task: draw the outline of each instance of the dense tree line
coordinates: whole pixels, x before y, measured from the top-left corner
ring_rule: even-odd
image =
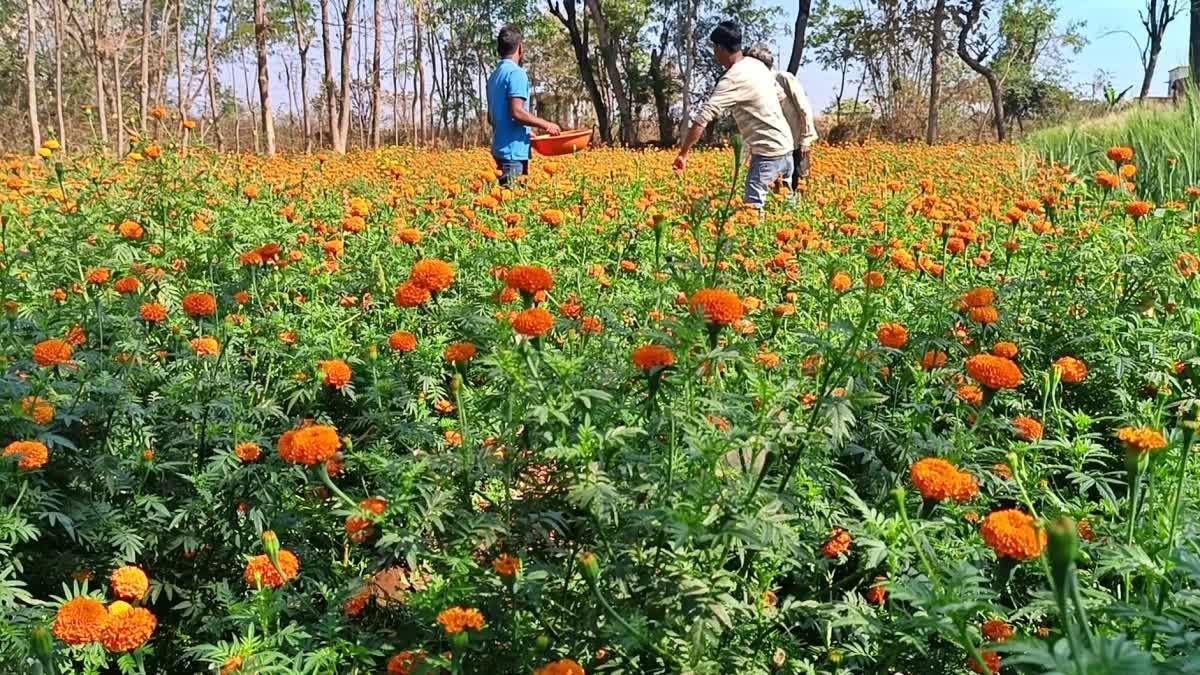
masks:
[[[0,5],[0,108],[11,112],[0,125],[10,149],[36,147],[51,136],[70,148],[91,144],[119,153],[135,138],[170,132],[223,149],[260,151],[334,149],[393,142],[469,144],[484,140],[488,132],[482,88],[493,62],[496,27],[511,21],[526,30],[534,106],[570,126],[595,126],[602,141],[614,143],[672,142],[719,72],[708,54],[707,33],[721,17],[742,22],[749,41],[788,42],[779,32],[782,9],[742,0],[139,0],[4,0]],[[1011,127],[1048,115],[1071,94],[1066,85],[1065,55],[1083,46],[1079,25],[1063,25],[1055,0],[782,0],[797,3],[788,56],[778,60],[793,72],[811,61],[841,76],[830,115],[845,130],[867,117],[883,134],[936,141],[946,124],[1005,139]],[[1187,10],[1187,0],[1145,0],[1139,44],[1145,75],[1139,95],[1148,95],[1166,29]],[[1193,54],[1200,30],[1192,10]]]

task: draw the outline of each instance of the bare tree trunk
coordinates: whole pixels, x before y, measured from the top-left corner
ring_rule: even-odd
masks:
[[[308,36],[300,16],[297,0],[290,0],[294,21],[297,49],[300,61],[300,95],[305,152],[311,152],[313,147],[312,130],[309,119],[309,113],[307,77],[307,55],[311,42],[311,37]]]
[[[114,108],[117,136],[117,141],[118,153],[123,153],[127,147],[125,123],[123,116],[123,111],[122,80],[118,58],[119,54],[117,49],[112,49],[112,57],[111,62],[114,82],[113,91]]]
[[[670,147],[675,145],[674,128],[670,119],[670,103],[667,96],[667,80],[663,71],[662,63],[670,38],[669,25],[665,23],[660,28],[659,43],[650,55],[649,73],[654,101],[659,132],[659,142],[661,146]]]
[[[798,0],[798,11],[795,23],[792,49],[787,68],[793,75],[797,74],[802,61],[803,52],[806,45],[806,35],[811,13],[812,0]],[[945,0],[938,0],[939,4]]]
[[[182,39],[182,20],[184,11],[183,0],[177,0],[178,11],[176,19],[175,30],[176,80],[177,78],[177,106],[180,117],[183,118],[186,112],[184,108],[184,93]]]
[[[926,142],[930,145],[936,144],[938,129],[938,120],[940,96],[941,54],[944,48],[943,43],[943,28],[946,0],[936,0],[931,26],[931,50],[929,103],[926,132]]]
[[[1144,76],[1139,94],[1139,100],[1144,100],[1150,92],[1165,32],[1169,24],[1176,19],[1182,8],[1179,0],[1149,0],[1146,11],[1140,14],[1142,23],[1147,33],[1148,40],[1143,55]],[[1192,15],[1200,11],[1200,2],[1193,0]]]
[[[392,39],[393,54],[392,73],[393,95],[392,105],[393,125],[393,144],[398,145],[400,141],[400,97],[400,72],[399,68],[400,58],[399,44],[400,38],[400,20],[399,9],[394,7],[392,15],[393,30]]]
[[[621,141],[627,145],[637,144],[637,131],[630,102],[625,89],[623,76],[618,68],[616,51],[599,0],[585,0],[594,20],[602,58],[613,94],[617,104],[621,128]]]
[[[681,40],[684,56],[684,69],[682,87],[682,108],[680,124],[680,138],[685,137],[691,123],[690,116],[692,73],[693,75],[695,47],[694,43],[695,5],[696,0],[684,0],[685,4],[684,13],[684,25]]]
[[[415,124],[414,128],[419,130],[418,137],[422,142],[426,142],[428,138],[426,122],[427,118],[427,104],[426,100],[427,92],[423,56],[424,33],[422,23],[422,0],[416,0],[414,29],[415,55],[415,70],[416,84],[420,86],[417,92],[417,101],[419,105],[419,124]]]
[[[149,62],[151,31],[151,0],[142,0],[141,11],[141,35],[139,93],[139,126],[142,136],[145,137],[147,132],[147,123],[149,111]]]
[[[1189,55],[1190,71],[1191,78],[1196,87],[1200,88],[1200,0],[1191,0],[1190,17]]]
[[[26,73],[28,110],[31,132],[31,140],[34,153],[41,147],[41,132],[37,101],[36,50],[36,24],[33,0],[26,0],[27,18],[27,37],[25,61]]]
[[[338,116],[336,96],[334,89],[330,24],[328,5],[329,0],[319,0],[322,30],[325,86],[325,93],[327,108],[327,116],[330,141],[335,150],[340,146],[344,148],[344,143],[339,143],[338,136]]]
[[[210,115],[214,129],[218,151],[224,149],[224,141],[220,123],[220,114],[217,101],[215,82],[213,50],[214,52],[213,37],[215,14],[215,0],[209,0],[206,23],[205,40],[206,77],[207,83]]]
[[[379,135],[380,117],[381,73],[382,27],[380,0],[373,0],[373,18],[374,40],[372,61],[371,90],[370,144],[374,148],[378,148],[380,143]]]
[[[154,99],[155,107],[164,107],[165,85],[167,62],[166,58],[168,52],[170,32],[168,28],[171,22],[172,3],[168,1],[164,4],[162,16],[159,21],[159,40],[158,61],[155,76],[155,95]]]
[[[341,79],[339,99],[338,135],[335,145],[335,150],[340,153],[346,153],[350,128],[350,85],[352,77],[351,64],[351,52],[353,48],[353,30],[354,12],[358,0],[346,0],[345,6],[342,17],[343,31],[340,47],[341,51]]]
[[[109,139],[107,115],[107,107],[105,95],[103,60],[104,56],[101,41],[101,21],[100,14],[102,10],[107,9],[97,5],[92,8],[93,14],[93,22],[92,33],[94,50],[93,61],[94,69],[97,113],[102,143],[107,150],[109,146]]]
[[[62,65],[63,43],[62,37],[64,28],[61,6],[59,0],[52,0],[51,5],[53,9],[55,57],[55,76],[54,80],[57,133],[57,138],[61,147],[65,151],[67,147],[67,143],[63,99],[63,88]]]
[[[613,141],[608,108],[595,77],[588,44],[586,13],[582,18],[578,15],[575,0],[562,0],[561,7],[559,0],[548,0],[549,9],[567,30],[580,74],[595,110],[601,139],[608,144]]]
[[[968,40],[972,31],[978,25],[982,12],[983,0],[971,0],[970,6],[961,18],[957,50],[959,56],[969,68],[984,78],[988,86],[991,95],[993,107],[993,121],[998,141],[1003,142],[1007,137],[1004,114],[1001,85],[994,71],[983,63],[986,54],[972,55],[968,45]]]
[[[267,64],[267,33],[268,29],[264,0],[255,0],[254,11],[256,53],[257,59],[257,76],[259,88],[260,104],[260,122],[262,135],[264,139],[267,156],[274,156],[276,152],[273,113],[270,96],[270,79]]]

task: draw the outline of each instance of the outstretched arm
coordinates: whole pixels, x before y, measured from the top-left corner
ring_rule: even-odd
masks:
[[[678,154],[674,162],[674,169],[678,172],[684,171],[686,167],[686,158],[689,151],[700,139],[707,125],[706,123],[698,121],[692,124],[686,136],[683,141]]]
[[[540,129],[552,135],[557,135],[561,133],[561,129],[557,124],[543,119],[529,112],[524,105],[524,98],[516,97],[509,97],[509,104],[510,112],[514,120],[524,125]]]

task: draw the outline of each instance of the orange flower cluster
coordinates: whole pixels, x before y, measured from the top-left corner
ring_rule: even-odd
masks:
[[[414,651],[404,650],[392,656],[387,663],[387,671],[388,675],[411,675],[416,672],[416,669],[424,664],[426,660],[426,655],[424,651]]]
[[[1012,421],[1013,426],[1017,436],[1021,440],[1031,442],[1043,438],[1043,424],[1037,420],[1027,416],[1020,415],[1015,417]]]
[[[541,292],[550,290],[553,286],[553,278],[549,271],[539,266],[531,265],[515,265],[509,269],[505,275],[504,280],[507,287],[532,295]]]
[[[54,405],[42,398],[35,396],[26,396],[21,401],[21,407],[22,413],[29,417],[35,424],[42,425],[46,425],[53,421],[55,413],[55,409]]]
[[[411,282],[406,282],[397,288],[394,294],[394,301],[397,306],[407,308],[416,307],[430,300],[431,295],[428,289]]]
[[[492,563],[493,568],[501,577],[513,577],[521,567],[520,559],[503,552]]]
[[[198,356],[217,356],[220,352],[220,345],[216,338],[209,336],[202,336],[190,340],[190,345],[194,353]]]
[[[993,675],[997,675],[1000,673],[1001,661],[1000,657],[996,652],[988,650],[980,650],[980,655],[987,667],[987,671],[982,668],[974,658],[968,658],[968,665],[973,672],[982,674],[988,671]]]
[[[551,329],[554,323],[554,317],[550,312],[541,307],[534,307],[517,313],[511,320],[511,325],[516,332],[527,337],[539,337]]]
[[[1072,356],[1062,356],[1053,363],[1053,368],[1058,374],[1062,382],[1071,383],[1080,383],[1085,379],[1088,373],[1088,368],[1084,362]]]
[[[102,602],[87,596],[76,596],[61,605],[57,611],[52,630],[54,635],[68,645],[82,645],[98,641],[108,621],[108,611]]]
[[[2,456],[16,456],[18,469],[29,471],[39,469],[48,462],[49,454],[47,446],[38,441],[26,440],[18,440],[10,443],[3,449]]]
[[[388,347],[394,351],[403,352],[408,352],[412,351],[416,348],[417,340],[416,336],[412,333],[405,331],[396,331],[388,336]]]
[[[1017,355],[1019,351],[1018,346],[1014,343],[1006,341],[1001,341],[994,344],[991,353],[995,356],[1008,359],[1014,359]]]
[[[986,639],[992,642],[1002,643],[1013,637],[1014,631],[1011,625],[1000,619],[993,618],[985,621],[981,628],[981,632]]]
[[[285,432],[278,441],[278,451],[285,461],[307,465],[323,463],[333,457],[342,446],[342,442],[333,426],[316,424],[303,427]]]
[[[137,601],[142,599],[149,588],[149,579],[143,570],[138,567],[127,565],[115,569],[110,576],[110,586],[115,596],[122,600],[131,601]]]
[[[246,441],[235,444],[234,452],[238,459],[246,463],[255,461],[260,457],[261,453],[260,446],[254,442]]]
[[[1022,382],[1022,375],[1018,366],[1009,359],[984,353],[971,355],[966,361],[965,365],[967,373],[970,377],[985,387],[992,390],[1009,389],[1014,388]]]
[[[899,349],[905,346],[908,341],[908,332],[906,327],[899,323],[893,322],[881,324],[877,330],[877,338],[882,345],[893,349]]]
[[[632,355],[632,361],[635,366],[643,370],[651,370],[655,368],[666,368],[675,364],[675,356],[671,349],[663,345],[655,344],[645,344],[635,349]]]
[[[243,577],[248,586],[255,588],[259,582],[264,587],[278,588],[297,575],[299,571],[300,563],[299,559],[289,549],[279,549],[277,554],[280,570],[276,570],[268,555],[262,554],[251,557],[246,564]]]
[[[981,534],[986,544],[1001,558],[1009,558],[1020,561],[1039,556],[1046,545],[1047,537],[1045,531],[1035,526],[1033,517],[1017,509],[1010,508],[992,512],[985,517],[981,527]]]
[[[325,385],[339,389],[345,387],[351,380],[352,374],[351,367],[342,359],[320,360],[318,364],[323,374],[323,381]]]
[[[157,323],[167,319],[167,311],[165,307],[158,303],[151,302],[142,304],[139,308],[139,314],[140,318],[148,323]]]
[[[830,558],[836,558],[849,550],[852,540],[850,533],[842,528],[834,528],[831,532],[829,540],[823,545],[821,551],[824,556]]]
[[[1115,434],[1129,452],[1136,453],[1145,453],[1160,449],[1166,446],[1167,442],[1161,433],[1149,427],[1123,427]]]
[[[484,617],[477,609],[454,606],[442,611],[437,616],[437,622],[442,625],[447,634],[453,635],[461,632],[466,629],[481,630],[484,625]]]
[[[345,524],[345,529],[352,542],[361,543],[370,537],[375,532],[372,527],[373,521],[370,517],[362,515],[352,515],[347,517]],[[376,515],[382,514],[387,506],[387,500],[377,497],[370,497],[359,502],[359,508],[368,513]]]
[[[194,318],[199,318],[214,315],[216,310],[216,300],[211,294],[204,292],[193,292],[184,296],[182,300],[182,306],[186,314]]]
[[[695,292],[689,300],[689,304],[693,311],[700,311],[708,322],[715,325],[731,325],[742,318],[744,311],[743,303],[736,294],[731,291],[723,289],[705,288]]]
[[[972,475],[959,469],[953,464],[945,459],[934,457],[927,457],[913,463],[910,468],[910,479],[925,499],[940,501],[947,499],[953,499],[959,503],[968,501],[978,494],[978,480]]]
[[[100,643],[108,652],[121,653],[136,649],[146,642],[152,635],[157,626],[157,618],[145,607],[133,607],[124,602],[118,601],[111,604],[108,611],[109,618],[101,633]]]
[[[422,259],[413,264],[408,282],[431,293],[439,293],[449,288],[455,277],[455,272],[452,266],[446,262],[439,259]]]
[[[447,346],[444,352],[444,357],[447,362],[454,363],[464,363],[474,357],[477,352],[477,348],[473,343],[467,342],[458,342]]]
[[[533,672],[536,675],[586,675],[584,668],[577,662],[571,659],[562,659],[549,663]]]
[[[73,347],[64,339],[52,338],[36,343],[32,349],[32,358],[39,366],[50,367],[66,363],[70,360],[73,353]]]

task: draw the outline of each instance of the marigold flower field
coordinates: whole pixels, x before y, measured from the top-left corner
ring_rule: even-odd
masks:
[[[1112,169],[1086,175],[1043,164],[1016,146],[871,145],[817,148],[813,175],[799,195],[773,194],[763,215],[740,209],[731,150],[700,152],[678,178],[665,152],[597,149],[568,159],[535,160],[524,183],[502,190],[486,153],[405,149],[267,159],[148,145],[122,160],[81,157],[8,161],[0,194],[0,671],[27,673],[808,673],[1195,673],[1200,627],[1200,556],[1195,459],[1200,326],[1197,189],[1167,204],[1142,200],[1133,152],[1106,148]]]

